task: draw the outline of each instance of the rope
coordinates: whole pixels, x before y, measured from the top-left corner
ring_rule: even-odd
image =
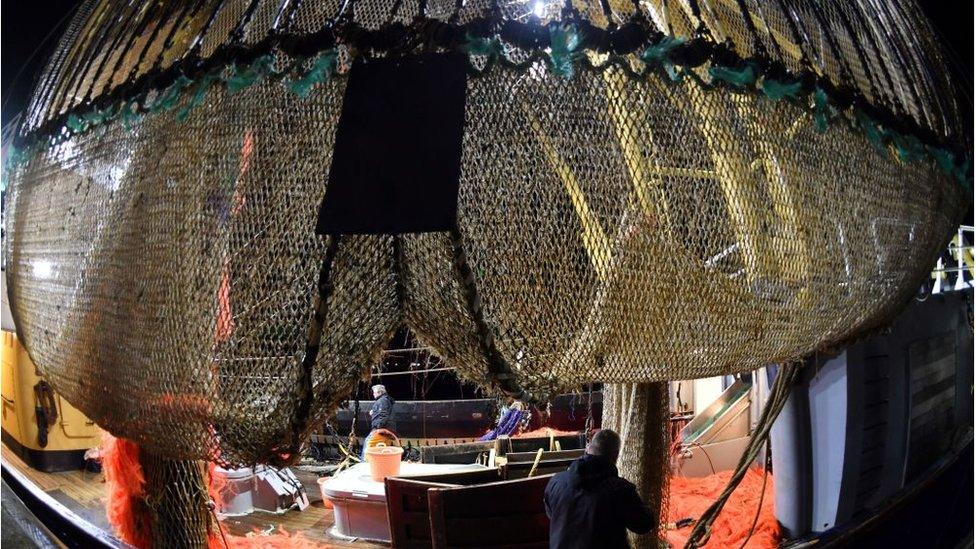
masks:
[[[506,395],[530,404],[540,403],[538,399],[523,388],[518,381],[515,373],[495,346],[494,337],[482,311],[481,301],[474,278],[474,274],[468,262],[459,228],[453,228],[450,232],[455,272],[464,294],[467,311],[474,323],[482,353],[488,366],[488,375],[493,384]]]
[[[592,401],[593,395],[593,383],[588,384],[587,403],[587,414],[584,429],[585,439],[588,443],[591,439],[591,436],[593,420],[593,405]]]
[[[751,464],[756,458],[762,446],[768,440],[768,436],[774,422],[788,399],[792,387],[801,368],[801,364],[784,364],[780,369],[758,423],[750,438],[749,443],[743,454],[726,487],[713,504],[699,518],[684,548],[691,549],[703,546],[707,542],[712,525],[717,518],[728,499],[742,481]]]
[[[221,525],[215,510],[216,504],[212,499],[207,502],[205,506],[208,511],[213,519],[216,528],[219,534],[222,541],[223,546],[228,549],[231,548],[227,541],[224,530]]]
[[[754,533],[761,513],[762,505],[764,500],[765,492],[769,471],[769,452],[767,452],[763,470],[763,477],[760,495],[755,514],[748,534],[739,547],[739,549],[744,549],[747,543]]]
[[[302,441],[302,436],[309,422],[311,406],[314,396],[314,386],[312,372],[318,357],[328,303],[334,286],[331,281],[331,272],[341,239],[339,236],[333,236],[330,240],[320,268],[317,286],[318,293],[315,298],[313,309],[314,313],[308,328],[305,350],[301,364],[301,371],[296,393],[298,403],[291,427],[292,431],[292,438],[290,450],[291,457],[296,459],[299,454]]]
[[[360,411],[360,402],[358,396],[358,392],[359,388],[357,385],[357,389],[356,397],[354,401],[354,406],[353,417],[351,423],[351,427],[349,437],[349,442],[351,448],[352,446],[352,442],[355,437],[355,430],[357,421]]]

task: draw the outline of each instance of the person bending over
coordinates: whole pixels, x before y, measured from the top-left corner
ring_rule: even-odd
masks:
[[[619,476],[615,465],[620,449],[620,436],[612,430],[605,429],[596,433],[586,448],[585,455],[574,461],[567,471],[556,474],[547,485],[544,498],[546,512],[550,520],[550,547],[556,549],[591,548],[595,547],[628,548],[627,530],[640,534],[645,534],[657,528],[657,519],[638,494],[634,485]]]

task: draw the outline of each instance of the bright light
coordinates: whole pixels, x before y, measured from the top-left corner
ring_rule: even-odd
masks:
[[[541,1],[537,1],[534,5],[533,10],[534,15],[541,18],[544,15],[545,3]]]
[[[33,263],[33,275],[37,278],[50,278],[53,274],[53,262],[46,260],[42,260]]]

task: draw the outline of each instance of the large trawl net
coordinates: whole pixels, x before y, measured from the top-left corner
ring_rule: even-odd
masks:
[[[587,381],[642,383],[736,372],[795,358],[884,322],[912,295],[967,205],[967,160],[946,147],[958,138],[958,114],[929,27],[911,2],[844,3],[753,0],[602,2],[451,2],[426,0],[132,2],[107,0],[83,5],[39,85],[22,133],[22,151],[11,166],[4,257],[17,327],[33,359],[60,393],[105,428],[167,459],[212,459],[228,464],[293,460],[302,440],[345,397],[398,327],[406,325],[474,382],[537,399]],[[315,231],[329,184],[340,123],[357,73],[382,60],[409,66],[420,52],[429,65],[463,56],[466,66],[453,226],[423,231]],[[397,157],[350,149],[395,176]],[[406,198],[444,202],[419,178]],[[433,121],[414,120],[419,133],[443,135]]]

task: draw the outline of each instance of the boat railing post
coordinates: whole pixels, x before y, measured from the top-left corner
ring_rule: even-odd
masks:
[[[954,254],[956,259],[957,275],[957,279],[954,288],[956,290],[963,290],[969,286],[965,279],[965,264],[964,259],[966,243],[964,236],[964,229],[961,225],[957,231],[957,235],[954,244]]]
[[[494,448],[495,452],[495,457],[505,457],[510,447],[510,437],[507,435],[499,435],[495,440]]]

